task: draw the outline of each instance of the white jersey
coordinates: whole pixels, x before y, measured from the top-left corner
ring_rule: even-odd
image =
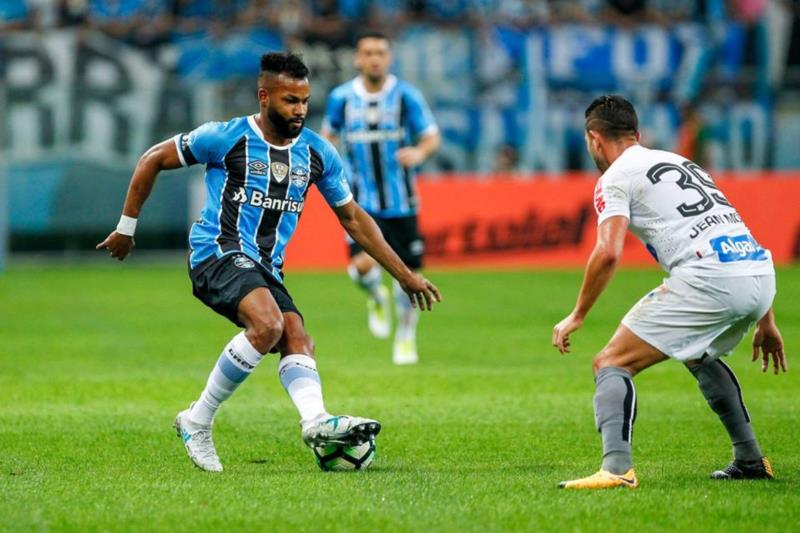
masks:
[[[622,215],[629,219],[631,230],[667,272],[710,277],[724,277],[774,274],[771,253],[757,243],[735,209],[716,186],[710,176],[698,165],[674,153],[649,149],[634,144],[624,151],[598,180],[595,190],[595,206],[598,216],[598,224],[613,216]]]

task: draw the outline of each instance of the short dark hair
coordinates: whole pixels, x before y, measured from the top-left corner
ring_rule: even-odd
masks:
[[[614,139],[622,137],[636,135],[638,131],[638,117],[632,104],[623,97],[616,95],[604,95],[595,99],[588,107],[585,112],[585,127],[587,131],[592,130],[597,131],[603,135]]]
[[[390,39],[386,34],[379,31],[367,30],[358,33],[356,37],[355,42],[356,46],[364,39],[368,39],[370,38],[384,40],[390,43]]]
[[[301,55],[290,52],[273,52],[262,55],[260,63],[261,74],[283,74],[295,79],[303,79],[309,76],[309,70],[303,61]]]

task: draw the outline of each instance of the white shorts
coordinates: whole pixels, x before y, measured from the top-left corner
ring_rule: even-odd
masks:
[[[729,354],[742,340],[753,323],[763,317],[771,306],[775,293],[775,275],[769,275],[715,278],[673,275],[639,301],[623,318],[622,323],[640,338],[670,357],[682,361],[698,359],[707,353],[709,357],[716,358]]]

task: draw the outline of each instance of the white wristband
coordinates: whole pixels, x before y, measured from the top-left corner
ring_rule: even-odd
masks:
[[[132,237],[134,235],[138,219],[122,215],[118,224],[116,228],[116,232],[122,235],[128,236]]]

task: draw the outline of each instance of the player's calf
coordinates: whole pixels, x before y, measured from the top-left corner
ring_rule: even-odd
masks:
[[[733,447],[734,463],[745,465],[761,462],[763,456],[752,427],[749,414],[744,404],[739,383],[732,369],[719,359],[712,359],[707,357],[697,362],[686,363],[688,368],[698,382],[698,386],[711,408],[718,416],[728,432]]]

